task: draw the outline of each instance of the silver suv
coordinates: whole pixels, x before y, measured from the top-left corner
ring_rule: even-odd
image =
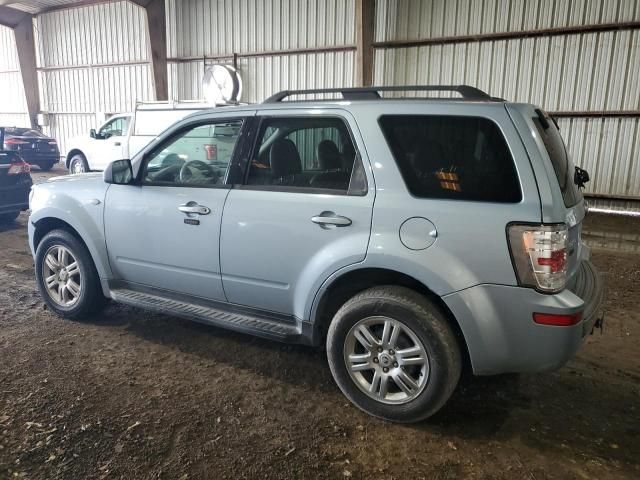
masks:
[[[469,86],[423,86],[419,87],[382,87],[280,92],[259,105],[229,106],[193,114],[168,129],[131,160],[114,161],[103,174],[82,174],[52,179],[32,188],[29,238],[38,286],[47,305],[60,316],[77,319],[95,313],[108,299],[280,341],[326,347],[329,365],[338,386],[354,404],[372,415],[397,422],[414,422],[432,415],[449,399],[465,366],[478,375],[549,370],[561,367],[600,321],[601,281],[579,236],[586,208],[579,187],[587,179],[586,172],[571,165],[555,121],[535,106],[505,102]],[[462,98],[382,98],[379,93],[392,90],[451,91]],[[290,97],[312,94],[342,97],[330,100],[290,101]]]

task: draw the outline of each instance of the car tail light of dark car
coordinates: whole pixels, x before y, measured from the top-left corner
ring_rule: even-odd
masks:
[[[6,175],[15,175],[26,174],[30,172],[30,165],[21,159],[17,159],[19,160],[12,161]]]
[[[21,139],[12,137],[9,137],[4,140],[5,145],[22,145],[30,143]]]
[[[558,292],[565,288],[567,277],[567,256],[568,230],[565,224],[542,225],[529,225],[513,224],[508,227],[508,234],[509,246],[516,274],[520,285],[534,288],[542,292],[549,293]]]

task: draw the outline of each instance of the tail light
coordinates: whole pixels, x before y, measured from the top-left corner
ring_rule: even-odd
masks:
[[[49,140],[48,143],[50,145],[57,145],[57,141],[55,140]]]
[[[7,145],[20,145],[27,144],[30,142],[22,140],[21,140],[17,138],[9,137],[11,138],[6,138],[4,143]]]
[[[16,162],[12,162],[7,172],[7,175],[17,175],[31,172],[30,171],[30,165],[22,160]]]
[[[544,225],[516,225],[508,226],[508,233],[509,245],[517,277],[520,285],[531,287],[543,292],[556,292],[561,290],[565,287],[567,278],[567,255],[566,251],[568,235],[566,224]]]

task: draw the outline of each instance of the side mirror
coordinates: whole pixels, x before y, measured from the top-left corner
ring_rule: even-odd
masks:
[[[91,129],[90,132],[90,137],[94,139],[96,139],[97,138],[97,134],[95,129]]]
[[[104,171],[103,176],[105,182],[110,184],[125,185],[130,185],[133,181],[133,174],[131,162],[129,159],[122,159],[110,163]]]

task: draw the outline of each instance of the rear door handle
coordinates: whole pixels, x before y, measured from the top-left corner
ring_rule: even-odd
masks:
[[[338,215],[333,212],[325,211],[318,215],[311,218],[311,221],[322,226],[330,226],[343,227],[350,226],[352,223],[351,219],[343,216]]]
[[[206,206],[199,205],[195,202],[189,202],[178,207],[178,210],[184,213],[189,214],[207,215],[212,211]]]

